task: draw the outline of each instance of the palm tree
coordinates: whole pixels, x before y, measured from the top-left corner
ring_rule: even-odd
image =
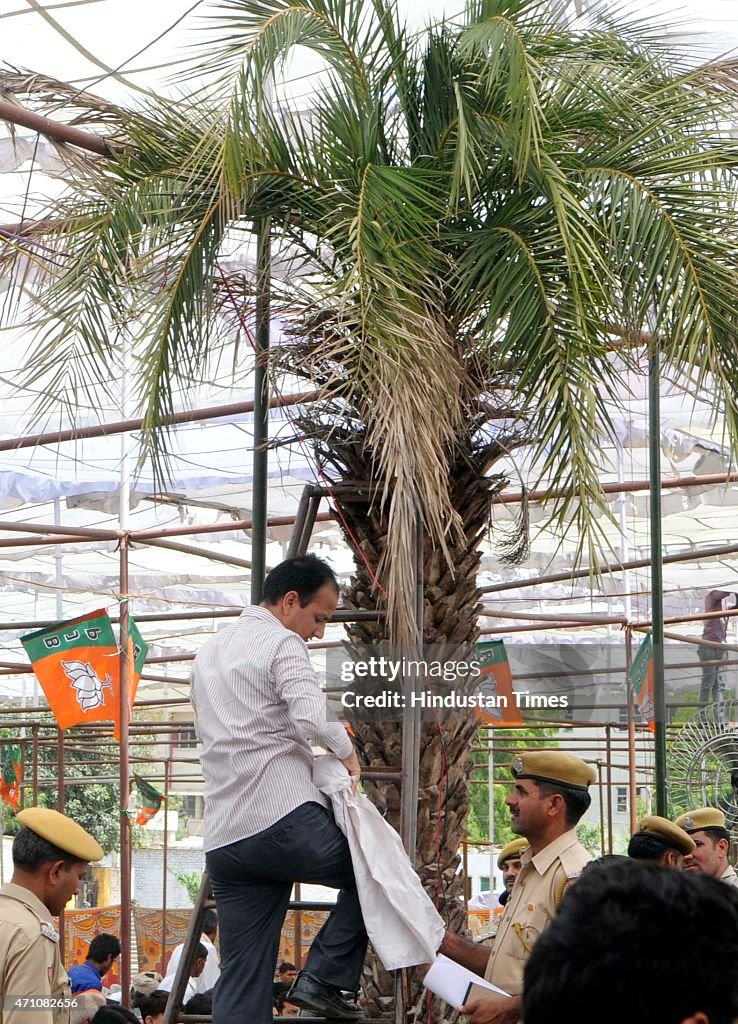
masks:
[[[601,517],[607,514],[598,482],[601,468],[593,438],[608,428],[608,409],[617,399],[618,365],[636,363],[645,344],[658,345],[665,362],[711,388],[733,438],[738,436],[736,316],[736,149],[725,126],[736,99],[732,64],[696,66],[643,25],[615,24],[602,8],[579,16],[565,5],[531,0],[470,0],[463,14],[413,36],[387,0],[219,0],[194,67],[209,84],[179,103],[159,101],[139,110],[99,107],[101,129],[119,145],[117,160],[92,160],[29,236],[44,245],[29,250],[53,272],[53,283],[37,301],[43,334],[36,361],[57,367],[61,387],[82,361],[103,382],[108,376],[108,326],[135,323],[141,355],[143,400],[152,444],[162,443],[154,427],[172,409],[174,386],[201,368],[225,318],[240,319],[253,299],[253,278],[225,272],[221,257],[255,221],[268,227],[282,272],[272,301],[295,341],[274,354],[273,371],[309,378],[324,396],[300,415],[299,429],[311,442],[356,548],[356,569],[345,602],[360,609],[384,605],[384,622],[357,624],[348,632],[355,643],[410,642],[413,635],[412,536],[418,517],[423,526],[424,640],[430,644],[472,644],[477,638],[479,556],[495,495],[506,483],[494,463],[521,443],[529,446],[547,478],[570,492],[552,511],[562,533],[576,530],[582,552],[595,564]],[[417,863],[428,890],[444,897],[450,926],[461,925],[455,873],[467,808],[468,749],[477,724],[465,719],[422,726]],[[325,64],[307,109],[283,101],[275,110],[266,87],[294,46],[310,48]],[[367,765],[399,763],[399,725],[357,723],[358,742]],[[398,793],[385,785],[372,791],[396,821]],[[525,553],[523,524],[506,542],[510,559]],[[74,101],[95,122],[95,104],[77,95]]]

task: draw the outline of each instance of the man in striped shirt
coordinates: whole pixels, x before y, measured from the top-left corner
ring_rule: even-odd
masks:
[[[272,980],[278,956],[280,934],[294,881],[328,885],[340,889],[336,905],[312,945],[307,961],[288,998],[314,1013],[338,1019],[356,1019],[361,1012],[341,995],[341,990],[357,990],[367,943],[348,845],[335,823],[327,801],[312,782],[312,739],[339,757],[357,783],[361,770],[350,738],[341,724],[327,722],[325,700],[310,663],[305,640],[321,636],[338,603],[338,586],[332,568],[314,555],[285,560],[266,576],[261,606],[246,608],[235,624],[217,633],[203,647],[194,660],[191,691],[205,783],[205,852],[217,907],[221,941],[221,976],[215,988],[213,1013],[219,1024],[270,1024]]]

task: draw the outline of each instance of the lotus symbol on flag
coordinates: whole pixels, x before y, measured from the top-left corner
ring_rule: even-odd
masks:
[[[65,673],[72,681],[72,688],[76,690],[77,699],[82,710],[86,712],[104,705],[103,687],[112,687],[112,678],[107,673],[104,680],[100,680],[95,671],[89,663],[78,661],[67,662],[63,661],[61,663]]]
[[[503,720],[503,713],[497,702],[498,697],[497,682],[494,678],[487,677],[483,683],[478,688],[478,695],[488,702],[487,704],[482,704],[481,710],[491,718]]]
[[[655,710],[654,700],[652,695],[649,691],[640,707],[641,713],[645,719],[649,721],[653,719]]]

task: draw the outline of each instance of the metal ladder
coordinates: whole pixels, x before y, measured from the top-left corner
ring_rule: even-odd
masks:
[[[206,909],[215,909],[208,873],[204,871],[197,899],[186,933],[183,950],[166,1008],[163,1024],[175,1024],[179,1021],[189,1024],[205,1024],[212,1021],[212,1015],[184,1015],[181,1011],[191,970],[194,963],[198,944],[201,940],[203,918]],[[299,910],[321,910],[330,911],[334,905],[330,903],[297,900],[290,902],[288,909]],[[317,1024],[329,1024],[330,1018],[300,1015],[300,1020]],[[369,1018],[358,1018],[355,1024],[369,1024]],[[278,1022],[296,1019],[276,1017],[272,1019]]]

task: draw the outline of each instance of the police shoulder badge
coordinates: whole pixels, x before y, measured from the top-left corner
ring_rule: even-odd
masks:
[[[41,921],[41,934],[51,941],[58,942],[59,938],[59,935],[51,922],[45,922]]]

